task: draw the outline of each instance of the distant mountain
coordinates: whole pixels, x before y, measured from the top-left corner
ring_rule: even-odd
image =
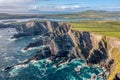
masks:
[[[21,18],[120,18],[120,11],[110,11],[112,12],[108,11],[103,11],[99,10],[101,11],[90,10],[86,11],[80,12],[68,14],[55,14],[57,13],[49,14],[18,14],[20,15],[16,14],[18,15],[13,15],[4,13],[0,13],[0,19],[13,19],[18,18],[16,19]]]
[[[0,13],[0,19],[3,18],[8,18],[14,16],[9,14],[4,13]]]
[[[36,14],[42,14],[49,15],[53,14],[51,15],[60,14],[70,14],[75,12],[63,11],[65,12],[61,11],[44,11],[34,10],[30,10],[29,13]]]
[[[89,11],[77,12],[79,13],[65,14],[55,15],[49,16],[47,17],[52,17],[57,18],[55,17],[60,18],[116,18],[120,17],[120,11],[116,11],[112,12],[108,11],[99,11],[91,10],[87,10]]]
[[[40,17],[41,18],[45,16],[44,14],[44,16],[40,14],[12,14],[0,13],[0,19],[19,19],[23,18],[21,19],[26,18],[39,18]]]

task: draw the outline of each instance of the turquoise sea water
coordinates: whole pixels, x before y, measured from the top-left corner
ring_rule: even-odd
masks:
[[[14,66],[14,68],[9,71],[3,72],[5,71],[2,71],[3,68],[25,61],[34,55],[35,55],[35,52],[38,51],[39,48],[35,48],[25,52],[22,49],[31,42],[35,40],[37,36],[29,37],[25,37],[20,39],[14,40],[10,40],[10,36],[11,38],[15,32],[16,33],[15,29],[11,28],[6,28],[8,29],[0,29],[0,80],[91,80],[94,75],[96,76],[96,79],[92,79],[95,80],[105,80],[104,78],[97,76],[101,73],[105,71],[104,70],[99,68],[97,65],[90,67],[86,65],[86,60],[82,59],[75,59],[73,60],[69,63],[63,63],[56,67],[54,62],[52,62],[47,59],[45,59],[37,61],[33,61],[25,65],[18,65]],[[42,45],[41,47],[43,47]]]

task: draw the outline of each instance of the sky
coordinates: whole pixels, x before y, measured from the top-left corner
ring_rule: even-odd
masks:
[[[87,10],[100,10],[115,11],[120,11],[120,0],[0,0],[0,13],[11,13],[15,14],[22,13],[45,13],[43,14],[52,13],[66,13],[79,12]]]

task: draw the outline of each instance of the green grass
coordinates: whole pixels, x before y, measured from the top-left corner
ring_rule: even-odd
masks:
[[[115,48],[116,49],[113,49],[112,53],[111,57],[112,55],[112,59],[114,59],[114,64],[115,68],[114,66],[114,71],[112,71],[108,78],[108,80],[113,80],[114,79],[116,74],[119,73],[120,69],[120,54],[119,50]]]
[[[75,22],[70,22],[71,25],[74,30],[85,31],[93,32],[99,34],[106,35],[104,36],[109,36],[117,38],[120,38],[120,21],[77,21]]]

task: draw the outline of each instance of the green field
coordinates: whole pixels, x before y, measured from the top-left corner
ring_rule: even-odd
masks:
[[[120,21],[78,21],[74,22],[70,22],[71,25],[74,30],[85,31],[94,32],[95,33],[104,35],[113,37],[118,38],[120,38]]]

